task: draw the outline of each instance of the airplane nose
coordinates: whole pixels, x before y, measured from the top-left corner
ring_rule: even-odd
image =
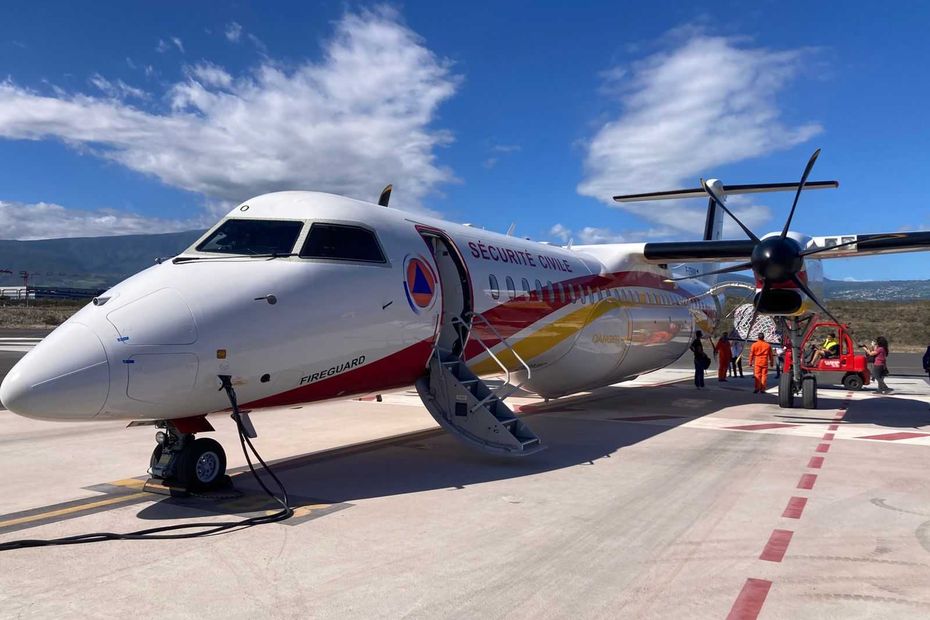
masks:
[[[0,403],[12,412],[26,417],[55,420],[84,419],[92,417],[101,411],[108,395],[110,379],[108,362],[102,342],[90,328],[78,323],[66,323],[54,331],[15,365],[0,385]]]

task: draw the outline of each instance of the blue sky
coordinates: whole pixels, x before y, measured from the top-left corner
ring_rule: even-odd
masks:
[[[795,181],[813,149],[824,148],[812,178],[839,178],[842,188],[803,196],[792,228],[814,235],[930,229],[927,103],[930,5],[912,2],[877,10],[814,3],[645,3],[615,2],[503,2],[374,4],[337,2],[251,3],[22,3],[0,7],[0,239],[154,232],[204,227],[236,202],[272,189],[319,189],[374,200],[385,183],[395,183],[394,204],[502,231],[515,221],[518,233],[538,239],[582,242],[693,239],[702,226],[703,202],[618,208],[609,202],[611,194],[694,186],[701,175],[733,183]],[[825,273],[836,279],[930,278],[930,260],[922,254],[828,262]],[[757,233],[780,228],[792,196],[775,193],[733,203]]]

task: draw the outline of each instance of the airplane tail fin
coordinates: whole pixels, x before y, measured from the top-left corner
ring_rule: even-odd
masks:
[[[709,198],[706,216],[703,241],[722,239],[724,218],[725,214],[723,210],[719,208],[713,198]]]
[[[708,203],[705,222],[703,240],[708,241],[722,239],[725,213],[717,204],[713,198],[708,198]],[[709,272],[718,269],[722,264],[718,262],[709,262],[699,265],[699,273]],[[719,281],[720,276],[716,275],[699,278],[711,287]],[[719,181],[711,180],[711,183],[720,183]]]

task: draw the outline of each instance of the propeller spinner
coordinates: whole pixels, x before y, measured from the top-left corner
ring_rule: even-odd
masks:
[[[728,209],[714,187],[701,180],[702,186],[707,194],[739,225],[751,240],[755,242],[749,262],[693,276],[674,279],[679,280],[688,279],[721,273],[728,273],[751,268],[762,283],[761,291],[755,295],[753,318],[759,312],[774,284],[791,282],[828,316],[836,322],[836,319],[807,285],[799,275],[804,267],[804,257],[829,248],[813,248],[809,250],[803,250],[799,243],[787,235],[802,191],[821,151],[817,149],[810,158],[801,177],[791,209],[780,234],[761,239],[756,235]],[[782,310],[798,309],[803,301],[799,295],[780,288],[776,305]]]

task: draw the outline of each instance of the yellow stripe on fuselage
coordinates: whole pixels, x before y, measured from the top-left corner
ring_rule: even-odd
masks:
[[[612,309],[624,306],[633,306],[634,304],[610,298],[595,304],[593,308],[585,306],[541,326],[515,343],[512,340],[508,342],[522,359],[528,362],[545,353],[589,324]],[[510,348],[502,344],[497,344],[494,353],[503,364],[512,370],[520,369],[520,365]],[[484,359],[473,364],[469,364],[470,369],[477,375],[485,375],[499,372],[500,368],[494,360],[483,355]],[[537,325],[549,319],[552,314],[538,321]]]

